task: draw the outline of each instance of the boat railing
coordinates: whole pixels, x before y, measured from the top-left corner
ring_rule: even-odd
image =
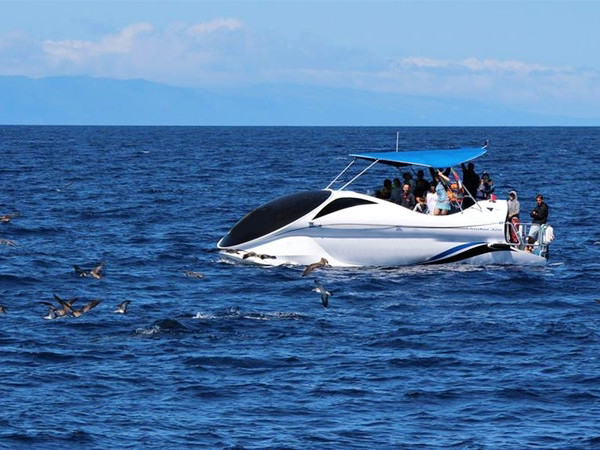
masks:
[[[548,255],[548,247],[552,239],[553,238],[549,236],[548,229],[551,226],[547,224],[542,224],[538,233],[537,238],[534,243],[529,243],[528,240],[529,233],[533,223],[529,222],[519,222],[515,223],[506,221],[507,229],[506,237],[509,244],[521,250],[531,249],[532,253],[545,257]],[[552,231],[550,234],[553,235]]]

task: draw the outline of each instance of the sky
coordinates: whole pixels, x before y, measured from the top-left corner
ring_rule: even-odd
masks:
[[[240,88],[276,84],[360,89],[364,91],[480,101],[536,113],[600,119],[600,1],[377,1],[373,0],[243,1],[26,1],[0,2],[0,74],[37,78],[70,75],[147,80],[177,86],[205,88]]]

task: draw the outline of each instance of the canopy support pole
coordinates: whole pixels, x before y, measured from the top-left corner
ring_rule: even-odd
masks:
[[[355,157],[334,179],[329,184],[325,189],[329,189],[348,169],[355,163],[356,159]]]
[[[380,161],[379,160],[378,158],[377,160],[375,160],[366,168],[353,178],[347,183],[338,190],[342,190],[345,188],[353,182],[367,171],[373,166]]]

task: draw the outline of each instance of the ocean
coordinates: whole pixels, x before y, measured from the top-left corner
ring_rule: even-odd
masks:
[[[481,449],[508,448],[600,448],[600,231],[596,210],[600,196],[594,177],[600,165],[600,128],[456,127],[391,128],[379,127],[103,127],[1,126],[0,131],[0,214],[14,214],[10,222],[0,224],[0,302],[8,311],[0,316],[0,447],[5,448],[329,448]],[[313,274],[333,293],[328,308],[322,306],[311,277],[301,277],[302,267],[265,268],[224,262],[215,250],[217,241],[248,211],[276,197],[299,191],[324,188],[343,168],[354,151],[394,150],[398,130],[400,150],[490,145],[486,155],[475,161],[476,172],[489,171],[500,199],[516,188],[525,219],[535,204],[535,193],[544,193],[556,235],[546,267],[444,266],[320,269]],[[100,298],[100,304],[79,318],[43,319],[54,296],[79,298],[76,307]],[[379,186],[384,178],[398,176],[395,168],[381,167],[366,175],[360,190]],[[73,265],[90,268],[103,261],[103,278],[77,277]],[[113,314],[116,304],[131,299],[127,315]],[[186,277],[186,271],[201,272],[205,278]]]

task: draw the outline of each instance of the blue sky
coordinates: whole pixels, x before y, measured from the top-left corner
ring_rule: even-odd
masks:
[[[0,75],[22,75],[35,78],[50,76],[79,75],[125,79],[143,79],[177,86],[211,88],[279,84],[352,88],[367,91],[483,101],[530,112],[600,119],[600,2],[554,1],[283,1],[79,1],[28,1],[0,2]]]

